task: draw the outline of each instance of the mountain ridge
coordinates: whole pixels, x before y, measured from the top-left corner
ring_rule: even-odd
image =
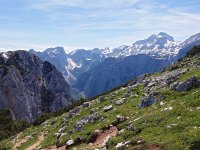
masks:
[[[80,78],[92,70],[96,69],[98,72],[98,65],[102,63],[107,59],[111,57],[118,58],[125,58],[132,55],[136,56],[140,54],[144,54],[151,57],[156,60],[157,59],[166,61],[168,65],[176,61],[180,58],[186,54],[186,52],[194,46],[200,44],[200,34],[193,35],[183,42],[176,42],[173,37],[164,32],[160,32],[160,33],[152,35],[145,39],[137,41],[130,46],[124,45],[118,48],[111,49],[108,47],[104,49],[94,48],[93,50],[89,50],[79,49],[64,55],[64,48],[60,48],[62,49],[60,54],[56,47],[51,49],[55,54],[55,50],[59,55],[53,55],[53,58],[50,58],[49,55],[42,55],[46,52],[38,52],[40,53],[35,52],[41,59],[46,60],[46,59],[56,66],[60,72],[61,71],[72,88],[71,91],[73,91],[73,96],[78,98],[88,94],[84,94],[88,89],[86,87],[84,92],[77,88],[77,82],[81,80]],[[113,68],[120,64],[113,64]],[[119,77],[118,81],[119,85],[121,84]],[[152,66],[152,68],[159,68],[156,66]],[[164,63],[163,67],[167,66]],[[59,60],[56,62],[53,60]],[[133,74],[130,71],[129,74]],[[94,82],[99,82],[97,80]],[[111,87],[113,85],[108,85]],[[83,93],[81,95],[78,93]],[[108,81],[108,83],[110,82],[112,81]],[[93,87],[92,85],[91,83],[91,87]],[[145,74],[145,67],[144,72]],[[105,79],[98,79],[103,80]]]

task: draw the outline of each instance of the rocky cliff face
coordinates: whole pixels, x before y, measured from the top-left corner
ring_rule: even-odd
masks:
[[[16,51],[14,52],[0,53],[0,109],[10,109],[12,113],[13,119],[21,119],[30,122],[34,121],[35,118],[42,113],[47,112],[55,111],[62,108],[66,106],[72,102],[70,94],[70,88],[68,84],[65,80],[61,73],[57,71],[57,70],[53,65],[46,61],[42,61],[36,56],[25,51]]]

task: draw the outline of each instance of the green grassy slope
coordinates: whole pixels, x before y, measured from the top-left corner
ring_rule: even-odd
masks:
[[[70,149],[76,148],[79,149],[92,149],[91,143],[95,130],[109,128],[110,124],[116,126],[119,130],[124,129],[124,132],[115,137],[111,138],[106,145],[107,149],[115,149],[116,143],[130,141],[129,146],[125,149],[162,149],[173,150],[191,149],[196,150],[200,148],[200,87],[193,87],[189,90],[182,92],[178,92],[170,89],[169,86],[164,86],[158,83],[150,88],[159,95],[162,95],[163,99],[155,104],[144,108],[139,108],[138,106],[147,93],[144,83],[138,84],[135,88],[130,88],[133,83],[132,81],[125,86],[101,96],[94,99],[90,102],[90,106],[83,108],[71,118],[65,119],[68,113],[50,119],[38,126],[32,126],[21,133],[20,134],[0,142],[0,149],[11,149],[17,142],[30,136],[32,137],[20,145],[18,149],[25,149],[37,141],[38,134],[44,133],[44,140],[40,143],[40,148],[48,148],[56,145],[57,147],[65,145],[66,141],[72,139],[77,141]],[[193,55],[183,59],[172,66],[166,69],[162,72],[146,76],[144,80],[154,80],[167,74],[168,73],[182,70],[186,70],[185,74],[181,74],[179,78],[174,80],[173,82],[180,81],[178,82],[184,81],[193,76],[195,76],[200,79],[200,60],[199,55],[194,56]],[[83,131],[78,131],[74,130],[73,126],[84,117],[91,115],[91,109],[98,113],[102,120],[97,119],[94,123],[88,123],[83,125]],[[57,141],[56,135],[63,126],[66,126],[63,136]],[[116,121],[117,114],[123,116],[127,119],[120,123]],[[113,105],[113,109],[106,112],[102,111],[104,107],[109,105]],[[124,103],[120,105],[115,105],[115,102],[121,99],[124,98]],[[106,99],[102,103],[98,100],[102,97]],[[81,137],[81,141],[76,140]],[[128,127],[132,127],[132,129],[128,129]]]

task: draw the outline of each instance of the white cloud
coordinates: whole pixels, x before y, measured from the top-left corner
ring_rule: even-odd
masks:
[[[48,11],[48,16],[50,19],[62,21],[66,20],[75,22],[71,24],[66,23],[66,27],[72,27],[77,26],[77,30],[97,30],[128,29],[137,29],[142,30],[156,27],[157,28],[171,28],[176,27],[176,28],[180,25],[188,24],[193,24],[200,19],[200,13],[192,13],[188,12],[189,6],[187,8],[183,7],[178,7],[172,8],[166,4],[150,0],[102,0],[98,1],[94,0],[32,0],[27,2],[31,3],[31,7]],[[54,8],[66,7],[66,11],[69,7],[84,8],[88,10],[81,10],[66,12],[65,9],[56,9]]]

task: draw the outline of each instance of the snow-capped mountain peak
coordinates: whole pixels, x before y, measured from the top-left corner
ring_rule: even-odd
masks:
[[[158,33],[160,34],[153,34],[146,39],[137,41],[130,46],[121,46],[117,48],[111,49],[106,48],[102,53],[108,57],[123,57],[132,55],[145,54],[159,58],[168,58],[177,54],[179,49],[180,49],[180,42],[175,42],[174,38],[166,33],[162,32]]]
[[[171,36],[163,32],[160,32],[160,33],[156,35],[154,34],[152,35],[146,39],[137,41],[134,43],[133,42],[133,46],[135,44],[141,45],[139,44],[150,46],[148,45],[156,44],[163,45],[169,41],[174,42],[174,38]]]

